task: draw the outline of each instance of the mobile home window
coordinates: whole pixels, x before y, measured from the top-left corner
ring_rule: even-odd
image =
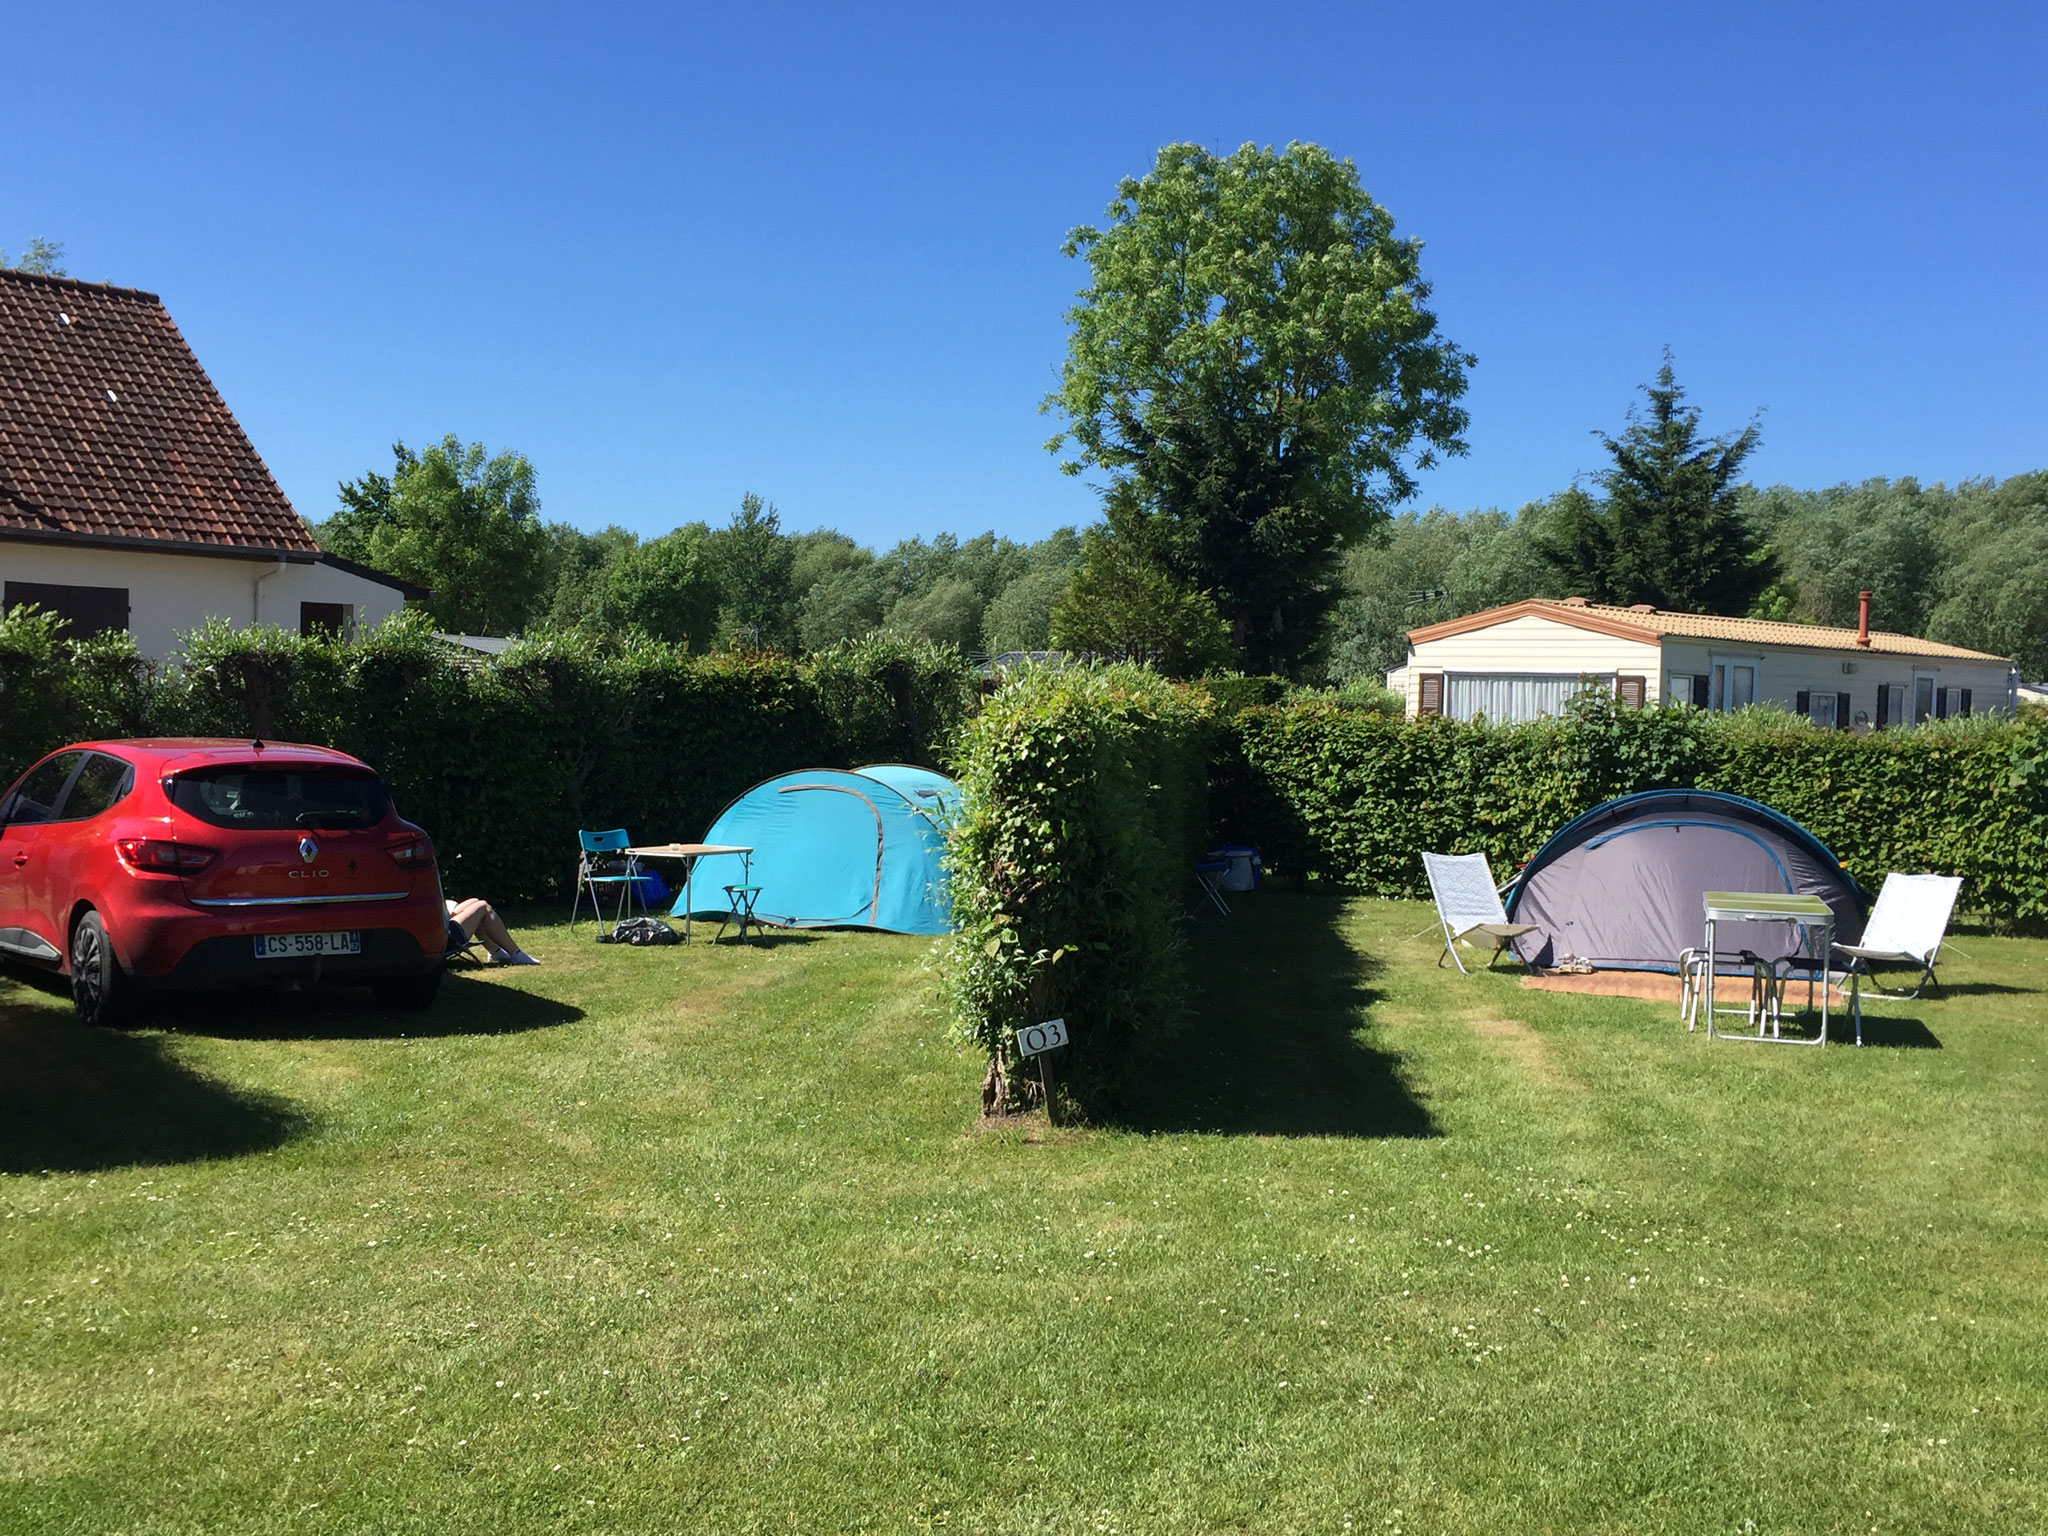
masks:
[[[1937,699],[1937,685],[1935,677],[1930,674],[1915,674],[1913,684],[1912,724],[1917,725],[1936,717]]]
[[[1582,691],[1596,690],[1612,694],[1615,686],[1613,674],[1466,674],[1446,673],[1444,714],[1465,722],[1481,716],[1494,723],[1520,722],[1560,714],[1568,701]]]
[[[1715,711],[1725,712],[1749,707],[1756,702],[1758,665],[1754,658],[1716,660],[1712,666],[1708,707]]]

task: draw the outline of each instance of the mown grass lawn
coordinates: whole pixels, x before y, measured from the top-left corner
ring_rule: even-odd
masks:
[[[1194,929],[1202,1012],[1118,1127],[976,1126],[978,1066],[946,1043],[916,939],[791,935],[769,947],[621,951],[522,923],[545,967],[457,978],[429,1016],[387,1016],[344,994],[186,1005],[129,1034],[82,1032],[52,998],[0,982],[0,1529],[10,1532],[479,1531],[2036,1532],[2048,1527],[2047,945],[1964,932],[1946,999],[1888,1006],[1876,1049],[1776,1050],[1688,1038],[1665,1007],[1524,992],[1513,978],[1434,971],[1427,907],[1268,893]]]

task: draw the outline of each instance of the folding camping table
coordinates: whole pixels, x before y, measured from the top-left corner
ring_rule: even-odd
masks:
[[[696,862],[703,857],[726,855],[742,856],[743,862],[743,883],[750,878],[752,846],[693,843],[670,843],[672,844],[626,848],[623,852],[642,859],[674,859],[683,862],[684,890],[685,942],[689,941],[691,926],[691,914],[694,908],[693,891],[693,875]]]
[[[1820,990],[1820,1030],[1817,1039],[1787,1038],[1776,1032],[1766,1033],[1766,1009],[1757,1012],[1755,1034],[1715,1031],[1714,987],[1717,968],[1715,945],[1716,924],[1723,922],[1790,922],[1803,929],[1820,930],[1820,942],[1812,947],[1824,972],[1831,952],[1834,921],[1832,910],[1818,897],[1785,893],[1709,892],[1704,894],[1705,960],[1701,1001],[1706,1016],[1708,1037],[1771,1043],[1825,1045],[1829,1017],[1828,992],[1824,973]],[[1759,960],[1758,964],[1772,966],[1771,987],[1776,988],[1775,961]]]

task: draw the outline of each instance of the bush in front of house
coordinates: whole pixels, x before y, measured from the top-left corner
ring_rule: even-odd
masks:
[[[2048,920],[2048,727],[2037,721],[1981,717],[1863,735],[1815,730],[1798,717],[1761,709],[1727,717],[1683,709],[1630,710],[1595,697],[1575,704],[1565,717],[1509,726],[1386,718],[1317,701],[1246,710],[1229,723],[1215,770],[1218,837],[1260,846],[1270,869],[1317,875],[1378,896],[1425,897],[1421,851],[1483,851],[1504,878],[1570,819],[1605,800],[1640,790],[1692,786],[1746,795],[1802,822],[1833,850],[1860,884],[1874,892],[1890,870],[1960,874],[1966,905],[2002,922]]]
[[[489,658],[439,642],[420,618],[405,615],[355,641],[214,624],[186,638],[181,666],[158,669],[139,661],[125,635],[75,645],[57,638],[46,619],[18,612],[0,621],[0,783],[67,740],[140,735],[206,735],[304,741],[336,747],[369,761],[388,781],[401,812],[434,835],[449,893],[510,900],[564,893],[575,862],[577,829],[624,826],[646,841],[697,838],[727,802],[761,779],[798,768],[892,761],[939,764],[973,700],[972,673],[958,652],[913,638],[873,637],[799,660],[769,653],[693,655],[681,647],[629,638],[602,643],[580,635],[535,638]]]
[[[1019,1027],[1063,1016],[1073,1043],[1051,1059],[1056,1095],[1090,1113],[1112,1104],[1141,1040],[1172,1025],[1182,1003],[1182,926],[1207,819],[1207,773],[1216,705],[1210,696],[1130,665],[1024,669],[1012,673],[966,729],[955,761],[964,799],[949,856],[956,933],[944,963],[957,1037],[987,1054],[984,1110],[1007,1113],[1036,1101],[1038,1070],[1020,1071],[1015,1038]]]

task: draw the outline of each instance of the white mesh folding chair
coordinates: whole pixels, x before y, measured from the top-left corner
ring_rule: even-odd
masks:
[[[1492,950],[1489,970],[1513,939],[1537,931],[1534,925],[1509,923],[1485,854],[1445,855],[1423,852],[1422,857],[1444,937],[1444,949],[1436,961],[1440,969],[1446,954],[1461,972],[1468,972],[1455,948],[1460,943]]]
[[[1846,959],[1843,968],[1850,982],[1852,1015],[1855,1022],[1857,1042],[1861,1044],[1860,983],[1874,965],[1919,967],[1920,975],[1910,991],[1874,991],[1874,995],[1891,998],[1915,998],[1930,984],[1938,986],[1935,967],[1961,883],[1960,877],[1925,874],[1913,875],[1889,872],[1858,944],[1833,944],[1830,955]]]

